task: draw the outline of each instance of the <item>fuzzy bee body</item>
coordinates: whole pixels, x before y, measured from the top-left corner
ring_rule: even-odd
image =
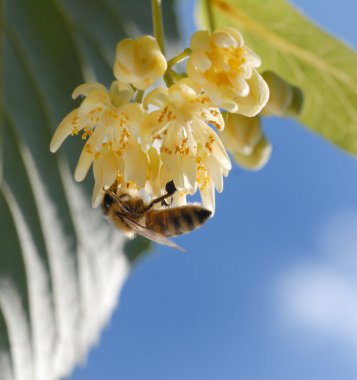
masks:
[[[211,213],[210,211],[197,205],[187,205],[178,207],[161,210],[151,210],[146,215],[146,227],[167,237],[177,236],[183,234],[190,232],[198,228],[204,224],[206,220],[210,217]]]
[[[111,219],[115,226],[131,237],[138,234],[156,242],[182,250],[183,249],[167,238],[190,232],[202,226],[208,219],[211,215],[211,211],[194,204],[177,207],[167,207],[159,206],[167,197],[171,196],[176,189],[170,191],[165,195],[156,199],[149,204],[145,203],[140,197],[134,197],[126,193],[122,193],[113,187],[106,191],[102,204],[103,213],[110,219]]]

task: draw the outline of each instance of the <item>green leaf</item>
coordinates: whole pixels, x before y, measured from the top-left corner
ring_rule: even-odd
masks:
[[[259,54],[263,62],[262,71],[269,70],[276,72],[288,81],[302,88],[304,95],[304,107],[299,119],[302,123],[349,153],[357,154],[357,54],[348,46],[322,30],[287,2],[283,0],[211,0],[215,27],[233,26],[241,31],[248,45]],[[208,23],[204,0],[199,0],[197,11],[201,26],[205,27]]]
[[[118,294],[133,262],[149,248],[147,241],[135,240],[128,244],[121,233],[116,230],[104,219],[100,209],[92,209],[90,198],[93,182],[90,177],[82,185],[74,182],[73,171],[82,147],[81,139],[68,139],[57,155],[49,153],[50,139],[60,120],[76,106],[70,96],[74,88],[86,80],[100,80],[108,84],[112,79],[112,64],[116,42],[127,36],[127,32],[134,23],[125,7],[126,1],[113,0],[38,0],[34,2],[23,0],[8,0],[5,5],[4,42],[0,47],[4,63],[4,74],[0,84],[4,94],[1,105],[0,147],[0,379],[51,380],[58,379],[70,373],[76,363],[85,357],[90,347],[96,342],[118,299]],[[177,37],[172,9],[168,7],[172,38]],[[143,0],[135,5],[150,13],[150,4]],[[143,28],[150,31],[150,17],[146,17]]]

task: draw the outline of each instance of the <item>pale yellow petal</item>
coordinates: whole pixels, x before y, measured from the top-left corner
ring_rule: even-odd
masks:
[[[262,109],[266,104],[269,98],[269,88],[267,84],[260,74],[255,70],[253,70],[253,74],[251,78],[247,80],[248,85],[250,89],[248,96],[244,97],[236,97],[235,100],[238,105],[238,109],[236,112],[245,116],[251,117],[257,115]]]
[[[184,179],[184,188],[188,190],[191,189],[195,188],[196,176],[196,161],[195,157],[192,157],[188,155],[183,155],[181,158],[181,163],[183,171]]]
[[[187,203],[186,195],[184,192],[176,191],[173,195],[172,200],[171,207],[178,207],[185,206]]]
[[[56,152],[66,138],[74,132],[76,133],[79,132],[79,127],[77,127],[77,123],[76,122],[78,115],[78,109],[75,109],[66,116],[61,122],[57,128],[51,140],[50,146],[50,150],[52,153]]]
[[[236,151],[245,154],[250,154],[253,150],[255,146],[260,140],[262,136],[261,124],[259,116],[251,117],[250,118],[242,115],[229,113],[226,117],[226,124],[225,128],[219,135],[224,145],[229,151],[234,152]]]
[[[223,182],[222,169],[218,161],[212,156],[208,156],[204,163],[209,176],[211,177],[218,192],[222,192],[223,190]]]
[[[123,153],[124,169],[124,178],[126,182],[133,181],[138,187],[142,188],[145,186],[147,170],[148,170],[148,163],[147,156],[141,149],[139,145],[135,143],[130,143]]]
[[[93,164],[93,172],[95,183],[92,195],[92,207],[96,208],[100,205],[104,195],[103,184],[103,162],[102,158],[98,158],[100,159],[94,161]]]
[[[124,104],[126,104],[130,101],[134,94],[134,90],[133,89],[129,84],[125,83],[121,83],[118,81],[113,81],[112,83],[109,91],[111,102],[115,107],[118,107]]]
[[[90,167],[91,166],[94,159],[94,155],[86,152],[84,149],[81,154],[75,170],[74,177],[77,182],[79,182],[83,181],[87,174]]]
[[[209,32],[207,31],[198,31],[194,33],[191,38],[191,42],[190,47],[191,45],[191,49],[201,51],[199,50],[204,50],[209,49]]]
[[[107,93],[107,90],[104,85],[101,84],[96,82],[85,83],[80,85],[75,88],[72,94],[72,98],[75,99],[79,96],[88,96],[91,92],[106,93]]]
[[[144,109],[148,109],[150,105],[157,106],[155,107],[162,108],[167,104],[168,100],[168,89],[160,86],[156,88],[147,94],[144,99],[143,103]]]
[[[102,182],[104,187],[109,187],[113,184],[115,180],[118,175],[118,170],[116,162],[116,158],[114,153],[110,152],[104,156],[102,160],[103,170],[103,178]]]
[[[200,188],[200,192],[202,201],[202,206],[208,210],[212,211],[212,216],[214,215],[215,209],[215,190],[214,185],[212,181],[210,181],[204,188]]]

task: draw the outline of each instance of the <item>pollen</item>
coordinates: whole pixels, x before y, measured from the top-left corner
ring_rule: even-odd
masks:
[[[219,130],[223,129],[222,128],[222,126],[220,124],[213,120],[208,120],[207,122],[212,125]]]
[[[82,134],[81,138],[84,140],[88,138],[87,137],[92,135],[92,130],[90,128],[86,127],[85,127]]]
[[[166,105],[166,108],[165,106],[159,116],[158,121],[159,123],[163,122],[164,119],[168,111],[168,107]]]
[[[120,127],[124,127],[128,124],[129,116],[127,114],[123,113],[119,116],[121,117],[116,117],[119,118],[119,123]]]
[[[93,152],[92,152],[90,144],[86,144],[84,147],[84,151],[89,154],[93,154]]]
[[[245,51],[245,49],[241,48],[229,48],[231,49],[227,49],[228,57],[228,63],[231,69],[232,70],[238,72],[240,71],[242,66],[246,61],[244,57]]]

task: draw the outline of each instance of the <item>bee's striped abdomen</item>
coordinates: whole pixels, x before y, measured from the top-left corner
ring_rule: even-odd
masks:
[[[151,210],[146,215],[146,227],[167,237],[179,235],[190,232],[204,224],[211,214],[211,211],[195,205],[184,206],[159,210]]]

